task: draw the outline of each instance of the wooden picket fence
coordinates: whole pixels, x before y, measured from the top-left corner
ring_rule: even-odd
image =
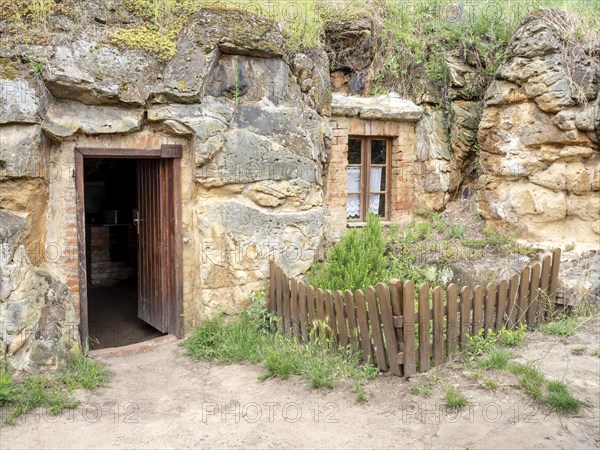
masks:
[[[451,283],[447,288],[435,287],[432,291],[427,284],[420,285],[415,296],[414,282],[393,280],[387,284],[382,283],[354,292],[315,289],[301,281],[289,277],[272,261],[270,268],[270,279],[268,297],[268,309],[278,317],[279,330],[302,341],[325,337],[336,346],[351,346],[356,352],[361,352],[365,361],[377,365],[380,370],[406,376],[425,371],[444,362],[451,353],[466,346],[468,335],[476,335],[482,328],[486,336],[489,330],[500,331],[504,326],[511,330],[520,324],[527,324],[531,329],[544,320],[550,305],[555,303],[561,251],[557,249],[509,279],[470,289],[467,285],[459,290],[457,285]]]

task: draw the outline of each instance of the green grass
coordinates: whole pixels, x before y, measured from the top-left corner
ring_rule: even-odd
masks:
[[[266,371],[259,378],[263,380],[275,376],[285,379],[294,375],[298,376],[314,388],[333,388],[345,382],[350,383],[357,393],[357,398],[365,398],[361,391],[365,382],[377,376],[379,372],[374,366],[362,364],[360,355],[348,349],[333,349],[331,343],[323,337],[327,331],[326,325],[317,324],[311,334],[313,341],[300,345],[296,340],[270,330],[270,324],[274,323],[271,317],[258,307],[253,312],[244,314],[226,322],[221,316],[208,321],[196,329],[192,335],[183,342],[183,346],[189,356],[197,360],[208,359],[230,363],[244,361],[262,364]]]
[[[444,397],[446,407],[453,410],[458,410],[465,406],[467,402],[465,395],[461,393],[454,388],[450,388],[450,389],[446,391],[445,398]]]
[[[510,361],[513,357],[512,352],[506,349],[502,348],[494,348],[479,362],[480,366],[487,369],[498,369],[502,370],[507,368]]]
[[[587,350],[587,347],[583,346],[579,346],[572,349],[571,350],[571,354],[576,355],[580,355],[584,354]]]
[[[576,413],[582,403],[574,397],[568,390],[567,386],[562,382],[554,380],[547,383],[547,391],[544,402],[554,410],[562,414]]]
[[[541,401],[543,397],[543,389],[545,381],[543,373],[537,368],[531,365],[526,365],[513,363],[508,366],[507,369],[518,377],[518,381],[520,386],[526,394],[534,400]]]
[[[580,324],[580,318],[574,315],[568,315],[560,313],[553,318],[552,321],[541,325],[540,330],[547,334],[563,338],[575,334]]]
[[[46,408],[48,415],[58,415],[62,410],[75,408],[81,403],[72,397],[71,391],[81,388],[91,390],[107,383],[110,377],[109,372],[102,366],[84,357],[80,356],[74,359],[69,369],[50,375],[33,375],[17,380],[13,379],[12,373],[6,369],[0,369],[0,407],[5,408],[6,424],[14,424],[18,417],[37,408]]]
[[[491,390],[496,390],[498,387],[498,385],[495,380],[494,380],[490,378],[486,378],[488,379],[483,380],[482,384],[486,389]]]
[[[513,362],[514,354],[508,347],[519,345],[524,338],[525,328],[512,331],[508,331],[504,329],[499,333],[488,332],[488,336],[484,337],[482,331],[474,336],[469,336],[464,358],[465,364],[472,366],[475,362],[477,368],[472,372],[471,376],[482,384],[486,389],[494,390],[498,387],[496,381],[490,378],[484,378],[484,371],[493,370],[511,373],[516,377],[518,385],[527,396],[539,403],[544,405],[561,414],[575,413],[581,404],[568,390],[567,386],[563,383],[547,380],[545,376],[540,369],[532,364],[524,364]],[[585,346],[573,349],[574,354],[586,350]],[[501,338],[504,332],[505,340]]]
[[[409,392],[413,395],[422,395],[427,396],[431,394],[433,388],[432,385],[426,383],[424,384],[420,384],[410,387]]]

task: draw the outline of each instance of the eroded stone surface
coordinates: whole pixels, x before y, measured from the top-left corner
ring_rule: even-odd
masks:
[[[542,16],[527,19],[515,34],[507,50],[507,58],[499,69],[495,80],[488,90],[478,134],[478,140],[482,150],[480,158],[482,168],[480,206],[490,219],[511,222],[533,236],[547,240],[560,240],[573,233],[582,241],[597,241],[600,222],[596,214],[589,211],[596,207],[595,180],[600,157],[597,135],[599,130],[597,78],[600,74],[600,65],[581,52],[576,63],[580,74],[571,80],[566,69],[565,55],[574,53],[565,50],[553,25]]]

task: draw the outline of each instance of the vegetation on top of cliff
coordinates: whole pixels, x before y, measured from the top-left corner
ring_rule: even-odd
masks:
[[[585,39],[590,49],[598,49],[600,45],[600,2],[589,0],[540,0],[536,1],[492,0],[466,2],[451,0],[432,0],[409,2],[387,0],[382,35],[382,49],[383,61],[373,79],[372,94],[379,94],[388,90],[393,90],[409,96],[415,88],[415,80],[418,76],[413,69],[422,68],[427,76],[442,88],[448,84],[449,78],[448,66],[445,56],[455,56],[471,66],[493,75],[502,60],[507,45],[518,27],[528,15],[542,14],[544,10],[559,9],[567,13],[569,24],[557,24],[564,40]]]
[[[443,83],[447,82],[448,72],[444,56],[449,53],[459,57],[472,66],[493,73],[501,60],[508,42],[523,19],[541,9],[558,8],[571,14],[573,24],[562,29],[565,38],[584,38],[597,44],[600,39],[600,2],[593,0],[517,0],[477,0],[473,1],[439,0],[404,1],[396,0],[371,0],[366,3],[355,0],[291,0],[287,1],[259,0],[123,0],[124,11],[119,11],[119,17],[129,14],[128,20],[111,20],[107,29],[110,42],[118,46],[137,48],[153,53],[161,60],[168,60],[175,54],[177,36],[190,16],[200,8],[243,11],[268,18],[279,24],[290,52],[316,47],[321,42],[326,25],[333,23],[351,23],[354,18],[383,18],[379,52],[382,56],[373,84],[374,94],[392,89],[404,93],[410,93],[413,74],[407,76],[413,68],[420,67],[430,79]],[[76,22],[85,16],[78,8],[77,1],[45,0],[0,0],[0,22],[4,22],[8,42],[43,45],[49,43],[52,32],[74,31],[80,28]],[[60,21],[51,19],[63,15],[73,22],[73,26],[55,25]]]

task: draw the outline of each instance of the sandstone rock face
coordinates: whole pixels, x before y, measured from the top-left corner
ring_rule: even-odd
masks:
[[[487,93],[478,133],[481,150],[480,208],[490,220],[510,222],[534,237],[546,240],[563,240],[577,234],[578,240],[597,241],[600,224],[597,212],[600,195],[596,179],[600,164],[600,148],[598,141],[600,126],[598,78],[600,74],[600,64],[581,53],[578,61],[566,60],[567,56],[573,54],[561,40],[560,33],[543,16],[527,19],[515,34],[507,50],[507,55]],[[569,72],[574,63],[578,68],[579,76],[570,76]]]
[[[46,271],[33,267],[21,242],[24,234],[26,222],[22,217],[0,210],[0,239],[2,246],[2,260],[0,264],[0,322],[2,326],[0,330],[0,357],[7,360],[17,369],[24,369],[32,371],[51,370],[62,366],[68,360],[68,356],[79,350],[78,323],[76,319],[69,290],[66,285]]]
[[[78,344],[78,274],[69,263],[45,255],[48,244],[65,245],[61,240],[73,239],[76,233],[65,226],[75,220],[73,150],[79,141],[98,148],[120,140],[142,149],[173,141],[186,143],[182,160],[182,190],[185,196],[183,228],[185,248],[191,250],[187,259],[184,297],[186,330],[220,310],[238,312],[249,292],[264,287],[270,260],[274,259],[290,274],[305,273],[322,248],[327,226],[322,174],[332,136],[328,120],[331,109],[329,58],[324,48],[289,55],[280,28],[268,19],[234,10],[205,9],[195,12],[179,34],[176,55],[165,63],[142,51],[117,48],[107,44],[105,29],[97,25],[107,19],[101,2],[91,0],[81,15],[84,27],[47,46],[0,47],[0,57],[7,58],[19,73],[14,79],[0,81],[0,235],[3,245],[0,293],[0,325],[12,324],[0,333],[0,357],[7,356],[17,368],[34,370],[58,366]],[[117,10],[109,19],[124,24],[136,20]],[[33,76],[29,63],[43,61],[42,73]],[[346,61],[355,61],[358,56],[347,55]]]

